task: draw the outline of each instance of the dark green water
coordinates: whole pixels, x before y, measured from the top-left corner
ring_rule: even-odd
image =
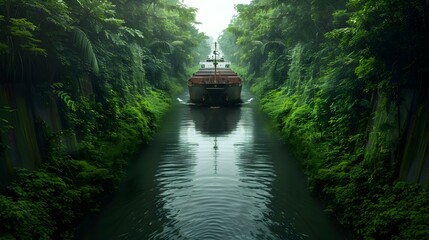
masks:
[[[257,110],[256,104],[252,103],[232,108],[212,108],[194,107],[177,103],[164,121],[163,126],[150,145],[144,148],[139,158],[131,163],[128,172],[128,176],[123,182],[116,197],[95,217],[91,218],[78,234],[78,239],[262,239],[339,239],[339,236],[316,201],[311,198],[306,186],[304,175],[286,148],[269,128],[269,123]]]

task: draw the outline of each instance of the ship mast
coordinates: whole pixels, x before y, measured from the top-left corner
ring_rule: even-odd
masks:
[[[217,60],[217,42],[215,42],[215,50],[213,52],[215,57],[214,64],[215,71],[214,82],[217,83],[217,78],[216,80],[217,72],[217,63],[218,65]]]

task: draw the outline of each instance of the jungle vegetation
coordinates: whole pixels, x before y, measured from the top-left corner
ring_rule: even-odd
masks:
[[[255,0],[249,5],[237,5],[238,16],[234,18],[218,40],[226,57],[236,63],[235,70],[243,75],[251,89],[260,99],[262,110],[268,113],[276,123],[286,141],[293,146],[302,163],[309,180],[309,187],[316,196],[323,201],[326,209],[352,239],[429,239],[429,163],[428,159],[429,133],[429,43],[429,0],[398,1],[394,0],[340,0],[336,1],[318,0]]]
[[[86,214],[97,210],[100,202],[115,189],[123,173],[124,167],[138,145],[146,143],[157,128],[160,119],[170,104],[170,94],[182,90],[187,71],[210,51],[206,36],[195,28],[195,9],[186,7],[177,0],[0,0],[0,165],[1,169],[0,222],[0,239],[73,239],[74,229]]]

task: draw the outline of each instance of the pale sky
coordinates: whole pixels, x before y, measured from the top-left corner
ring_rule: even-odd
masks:
[[[233,16],[237,14],[234,8],[234,5],[239,4],[249,4],[252,0],[184,0],[183,3],[190,7],[193,7],[198,9],[196,16],[196,21],[202,23],[195,26],[202,32],[205,32],[207,36],[211,36],[216,40],[218,36],[224,29],[226,29],[231,20]]]

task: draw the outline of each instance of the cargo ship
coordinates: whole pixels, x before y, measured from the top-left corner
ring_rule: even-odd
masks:
[[[230,69],[230,62],[226,62],[223,57],[218,59],[219,52],[217,50],[217,43],[215,43],[215,49],[213,52],[213,57],[208,59],[204,62],[200,62],[200,68],[187,82],[190,99],[190,102],[203,105],[214,106],[232,105],[234,104],[241,103],[241,97],[242,81],[236,73]]]

